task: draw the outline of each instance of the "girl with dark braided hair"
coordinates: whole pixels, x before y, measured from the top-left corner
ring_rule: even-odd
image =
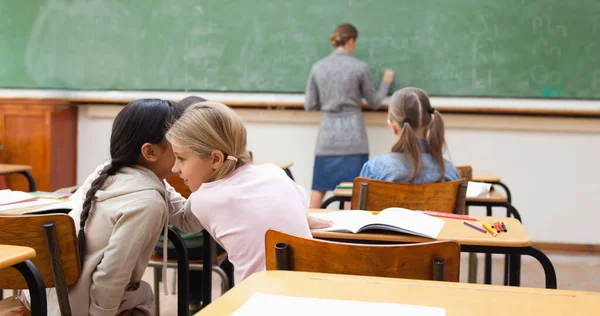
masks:
[[[159,236],[166,230],[169,223],[186,232],[199,232],[202,228],[198,220],[184,204],[186,200],[173,190],[164,180],[171,172],[175,159],[171,146],[165,138],[169,126],[182,115],[183,108],[175,102],[153,99],[141,99],[128,104],[117,116],[113,124],[110,142],[110,160],[90,175],[75,195],[81,197],[80,203],[69,214],[73,219],[78,230],[79,254],[81,261],[81,275],[76,285],[69,290],[69,298],[73,315],[117,315],[123,313],[130,315],[154,315],[154,304],[151,286],[141,280]],[[51,288],[48,292],[48,315],[60,315],[55,291]]]

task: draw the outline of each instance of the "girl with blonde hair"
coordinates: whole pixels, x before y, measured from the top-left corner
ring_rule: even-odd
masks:
[[[240,117],[222,103],[206,101],[191,105],[173,125],[166,136],[172,146],[176,161],[172,171],[180,176],[193,193],[188,200],[194,215],[198,218],[204,229],[227,251],[229,259],[235,268],[234,279],[236,284],[255,272],[265,270],[264,235],[269,228],[306,238],[312,238],[305,214],[309,204],[306,191],[290,179],[280,167],[272,164],[252,165],[246,146],[246,130]]]

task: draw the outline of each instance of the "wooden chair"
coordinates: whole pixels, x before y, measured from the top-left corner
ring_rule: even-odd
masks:
[[[376,245],[350,244],[303,238],[290,235],[273,230],[267,230],[265,237],[266,270],[287,270],[373,276],[415,279],[447,281],[458,282],[460,266],[460,245],[454,241],[440,241],[400,245]]]
[[[357,177],[353,182],[352,201],[351,209],[357,209],[375,211],[379,211],[391,207],[399,207],[416,210],[427,210],[450,213],[465,214],[465,204],[467,184],[467,178],[449,182],[422,184],[412,184],[398,183]]]
[[[469,267],[468,272],[469,270],[468,281],[470,283],[477,283],[477,279],[478,263],[477,255],[474,253],[469,253]],[[472,179],[473,171],[471,166],[456,166],[456,170],[457,169],[461,178],[466,179],[470,182]],[[469,214],[467,206],[465,209],[465,214]],[[486,256],[488,255],[490,254],[486,254]]]
[[[473,180],[472,179],[473,171],[471,166],[456,166],[457,171],[458,170],[460,177],[468,180],[469,181]]]
[[[23,246],[33,248],[36,252],[36,257],[30,261],[38,268],[46,288],[56,287],[60,310],[62,315],[71,315],[67,287],[76,283],[81,273],[80,269],[75,229],[72,218],[64,214],[46,215],[0,216],[0,244]],[[0,288],[11,289],[27,289],[27,284],[18,271],[11,269],[0,270]],[[15,302],[14,298],[6,299]]]

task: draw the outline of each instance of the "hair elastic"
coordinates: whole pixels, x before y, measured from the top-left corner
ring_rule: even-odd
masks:
[[[235,162],[238,162],[238,158],[237,158],[233,156],[227,156],[227,158],[225,159],[232,160]]]
[[[428,112],[430,113],[428,114],[434,114],[435,110],[435,108],[433,107],[431,107]]]
[[[410,125],[410,122],[408,121],[410,121],[408,117],[406,117],[402,120],[403,126],[405,123],[409,123]]]

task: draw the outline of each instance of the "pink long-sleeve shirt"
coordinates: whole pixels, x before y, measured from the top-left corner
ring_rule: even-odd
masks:
[[[240,167],[229,176],[220,180],[204,184],[190,196],[192,213],[198,218],[202,225],[227,252],[229,258],[235,269],[234,279],[236,284],[255,272],[265,271],[265,231],[272,229],[305,238],[312,238],[306,217],[309,200],[306,191],[289,178],[281,168],[272,164],[248,165]]]

